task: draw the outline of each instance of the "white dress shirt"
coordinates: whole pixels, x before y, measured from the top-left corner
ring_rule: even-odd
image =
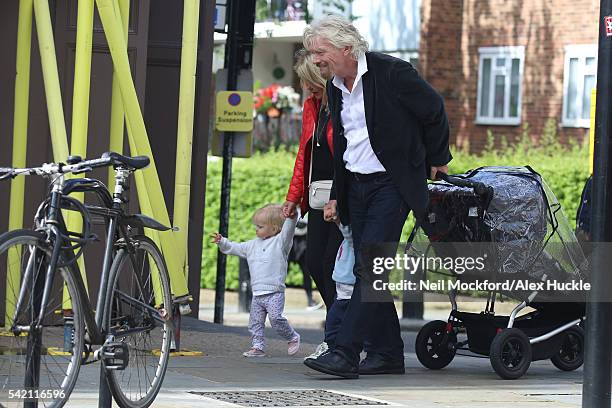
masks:
[[[347,146],[343,156],[346,169],[355,173],[367,174],[387,171],[380,162],[374,152],[371,146],[366,121],[364,103],[362,77],[368,70],[365,54],[362,54],[358,60],[358,65],[357,74],[351,91],[348,90],[344,83],[344,78],[338,76],[334,76],[332,84],[342,91],[343,108],[342,106],[341,117],[344,129],[344,135],[347,141]]]

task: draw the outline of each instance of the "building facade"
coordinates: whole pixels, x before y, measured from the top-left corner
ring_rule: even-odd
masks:
[[[452,141],[475,152],[483,148],[489,131],[500,140],[502,135],[511,141],[521,136],[527,127],[531,138],[538,138],[547,126],[555,126],[561,142],[588,138],[591,92],[596,82],[599,4],[598,0],[527,0],[517,1],[495,0],[423,0],[421,7],[421,37],[419,53],[419,71],[444,96],[451,126]]]
[[[267,1],[261,0],[258,4],[254,33],[253,66],[253,77],[259,86],[265,87],[275,83],[285,86],[300,87],[292,69],[294,62],[293,56],[296,50],[302,47],[302,35],[307,23],[308,18],[315,19],[330,13],[342,14],[352,19],[369,44],[371,50],[383,52],[413,62],[418,60],[420,25],[420,8],[421,0],[406,0],[375,2],[368,0],[337,1],[315,0],[302,1],[274,0]],[[226,36],[222,34],[215,34],[216,53],[213,64],[213,72],[223,67],[223,48]]]
[[[344,15],[352,20],[370,45],[370,50],[384,52],[417,64],[418,58],[420,27],[420,0],[402,0],[375,2],[368,0],[258,0],[254,33],[253,58],[252,74],[255,89],[267,88],[271,85],[290,86],[304,98],[306,94],[302,92],[299,80],[293,71],[295,52],[302,47],[302,36],[309,20],[316,19],[331,13]],[[255,122],[253,136],[255,149],[266,149],[275,137],[288,144],[297,143],[301,127],[301,115],[300,108],[283,111],[281,118],[270,118],[259,113]],[[213,73],[223,67],[223,50],[226,38],[224,34],[215,33],[215,54],[213,62]]]

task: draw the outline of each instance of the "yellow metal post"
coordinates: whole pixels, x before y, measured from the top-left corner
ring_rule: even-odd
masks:
[[[113,72],[112,91],[111,118],[110,125],[110,137],[109,150],[120,153],[123,151],[124,135],[124,112],[118,80]],[[126,44],[128,43],[129,11],[130,0],[119,0],[119,13],[121,17],[124,37]],[[114,184],[114,170],[109,168],[108,185],[111,189]]]
[[[594,160],[595,130],[596,103],[596,98],[597,90],[595,87],[591,92],[590,122],[590,126],[589,137],[590,137],[589,144],[589,174],[591,175],[593,174]]]
[[[181,263],[186,279],[188,276],[188,261],[187,257],[188,237],[189,209],[191,178],[191,165],[194,119],[195,91],[196,70],[198,43],[199,14],[200,0],[184,0],[183,28],[180,79],[176,163],[174,205],[174,225],[180,229],[176,234],[177,238],[177,258]]]
[[[131,153],[135,155],[148,155],[151,159],[151,165],[142,171],[142,177],[136,177],[139,200],[141,204],[148,199],[151,206],[152,216],[166,225],[170,225],[169,218],[155,164],[133,81],[131,75],[125,39],[120,25],[121,21],[116,18],[111,0],[96,0],[96,2],[111,54],[114,66],[114,70],[118,79],[125,111],[130,143]],[[172,232],[160,233],[161,247],[170,273],[173,295],[182,296],[188,294],[187,283],[180,267],[180,262],[176,256],[176,243]]]
[[[23,168],[26,164],[28,121],[31,44],[33,8],[33,0],[21,0],[19,7],[16,64],[13,135],[12,160],[12,166]],[[8,253],[5,306],[5,326],[10,326],[10,321],[13,317],[16,298],[20,287],[20,262],[21,254],[14,250]],[[11,186],[9,206],[9,230],[22,229],[24,212],[23,206],[25,185],[25,178],[19,177],[11,181]]]
[[[140,116],[144,133],[145,142],[148,146],[148,140],[136,94],[128,62],[126,71],[122,60],[118,65],[116,58],[122,58],[121,52],[119,56],[112,51],[122,47],[127,59],[127,42],[121,24],[121,11],[105,0],[102,5],[97,1],[98,10],[102,20],[114,65],[114,75],[113,79],[117,81],[122,100],[122,105],[124,109],[131,154],[136,155],[140,154],[137,140],[142,139],[140,134],[136,136],[132,123],[134,120],[133,115]],[[152,206],[145,175],[150,168],[135,173],[138,197],[142,213],[154,216],[155,212]],[[152,268],[153,286],[156,299],[162,299],[156,268]],[[162,242],[157,232],[146,230],[146,234],[163,250]],[[135,97],[135,107],[129,104],[134,101],[126,102],[126,97],[132,90]],[[109,29],[114,36],[112,46],[109,35]],[[154,166],[152,153],[150,153],[151,165]],[[125,92],[124,86],[132,88]],[[167,211],[164,205],[164,210],[168,219]],[[118,45],[119,40],[124,45]],[[160,199],[163,201],[163,194]],[[157,177],[157,171],[154,176]]]
[[[94,0],[78,0],[78,7],[76,45],[74,86],[73,95],[71,143],[71,151],[73,155],[79,155],[85,158],[87,154],[87,145],[88,123],[91,68],[94,7]]]
[[[113,72],[113,89],[111,113],[110,140],[109,146],[111,151],[119,152],[123,152],[123,140],[125,121],[124,123],[125,112],[120,90],[119,80],[115,72]],[[127,50],[129,36],[129,0],[120,0],[114,4],[115,21],[120,20]],[[154,267],[155,263],[149,260],[149,264],[152,268],[152,275],[154,278],[152,282],[156,299],[163,299],[162,291],[158,277],[158,270]],[[149,196],[145,190],[143,194],[139,194],[140,207],[143,213],[154,214],[150,202]],[[145,234],[151,238],[160,249],[162,247],[158,231],[152,230],[145,230]],[[135,177],[137,186],[144,186],[144,180],[142,172],[136,172]],[[114,172],[112,168],[109,169],[109,186],[114,186]],[[134,142],[130,138],[129,142],[131,151],[137,151],[136,146],[132,146]]]
[[[145,187],[145,181],[143,171],[138,171],[134,173],[139,201],[140,209],[143,214],[154,214],[149,195]],[[149,264],[152,269],[152,283],[156,300],[158,301],[163,298],[162,291],[158,275],[158,270],[154,267],[155,263],[149,260]],[[158,248],[163,248],[159,232],[151,229],[145,229],[145,234],[154,241]],[[138,151],[135,138],[131,137],[128,137],[130,151],[134,152]],[[129,120],[126,120],[128,135],[132,135],[133,133]]]
[[[60,87],[53,33],[50,16],[48,0],[34,0],[34,9],[38,40],[40,51],[44,86],[49,119],[49,123],[52,142],[53,153],[55,161],[64,161],[68,156],[69,151],[68,147],[65,122]]]
[[[75,63],[75,69],[72,110],[71,154],[85,158],[87,153],[88,120],[91,70],[94,5],[94,0],[78,0],[78,6]],[[74,211],[66,211],[68,229],[72,231],[82,231],[82,216]],[[80,271],[87,289],[87,279],[84,260],[82,256],[78,261]],[[84,201],[84,193],[74,193],[74,197],[81,201]],[[64,300],[68,299],[68,292],[64,289]]]

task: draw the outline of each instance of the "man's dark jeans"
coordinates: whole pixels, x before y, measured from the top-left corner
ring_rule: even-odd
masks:
[[[370,298],[364,301],[363,294],[371,294],[373,280],[382,278],[372,272],[373,258],[377,256],[394,256],[404,223],[410,210],[389,175],[384,172],[374,175],[350,175],[348,203],[356,260],[355,268],[356,282],[352,297],[346,312],[339,332],[336,338],[336,349],[343,354],[354,364],[359,364],[359,354],[362,349],[364,338],[368,340],[368,354],[376,354],[391,362],[403,361],[403,343],[396,309],[389,294],[386,301],[373,302]]]

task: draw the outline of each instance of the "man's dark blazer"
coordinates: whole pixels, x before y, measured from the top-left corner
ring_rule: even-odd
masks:
[[[423,214],[427,205],[428,197],[426,184],[430,166],[441,166],[447,164],[452,158],[449,149],[449,127],[442,97],[425,81],[421,78],[411,64],[400,59],[376,52],[367,52],[366,57],[368,70],[362,77],[365,115],[371,146],[376,156],[397,185],[401,195],[418,218]],[[335,175],[331,198],[338,201],[338,210],[341,222],[347,226],[350,222],[347,199],[348,187],[348,172],[345,168],[343,157],[347,145],[341,118],[342,100],[342,92],[330,81],[326,84],[333,128],[334,158]]]

